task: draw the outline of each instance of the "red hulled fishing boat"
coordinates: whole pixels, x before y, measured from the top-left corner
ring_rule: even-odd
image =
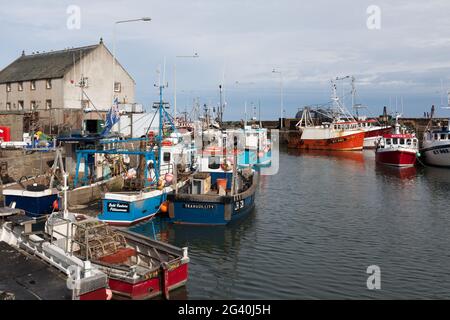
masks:
[[[396,119],[395,131],[394,133],[386,134],[377,142],[376,149],[376,161],[379,163],[392,166],[403,167],[411,167],[415,165],[418,151],[418,140],[414,133],[400,132],[400,126],[398,123],[398,115]]]

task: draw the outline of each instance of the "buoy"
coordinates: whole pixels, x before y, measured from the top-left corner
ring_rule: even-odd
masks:
[[[59,205],[58,200],[54,200],[52,206],[55,211],[58,211],[59,209]]]
[[[168,203],[169,202],[165,201],[160,205],[160,211],[163,213],[167,213],[168,211]]]

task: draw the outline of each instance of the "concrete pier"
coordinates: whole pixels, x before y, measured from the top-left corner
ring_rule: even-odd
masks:
[[[37,258],[15,248],[3,242],[0,242],[0,292],[3,292],[2,296],[6,299],[25,300],[71,300],[71,291],[67,288],[65,275]]]

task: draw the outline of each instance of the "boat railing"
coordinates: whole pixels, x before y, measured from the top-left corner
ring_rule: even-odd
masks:
[[[51,227],[50,234],[50,243],[54,245],[56,241],[56,246],[63,248],[65,252],[69,252],[69,242],[70,242],[69,238],[70,226],[72,222],[71,220],[64,218],[63,212],[58,212],[51,214],[47,221],[47,226]],[[54,227],[65,226],[65,232],[59,230]]]

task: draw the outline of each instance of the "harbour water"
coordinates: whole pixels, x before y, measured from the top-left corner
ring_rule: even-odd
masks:
[[[280,170],[278,174],[261,178],[254,212],[242,220],[225,227],[199,227],[171,225],[160,219],[136,226],[133,230],[152,237],[155,229],[158,238],[181,247],[188,246],[191,260],[188,286],[173,293],[171,298],[186,299],[320,299],[353,298],[403,299],[410,298],[447,298],[450,291],[450,236],[450,217],[448,197],[450,190],[450,170],[437,168],[398,169],[375,165],[374,151],[352,152],[292,152],[283,149],[280,153]],[[367,266],[376,265],[381,268],[381,290],[367,290]]]

